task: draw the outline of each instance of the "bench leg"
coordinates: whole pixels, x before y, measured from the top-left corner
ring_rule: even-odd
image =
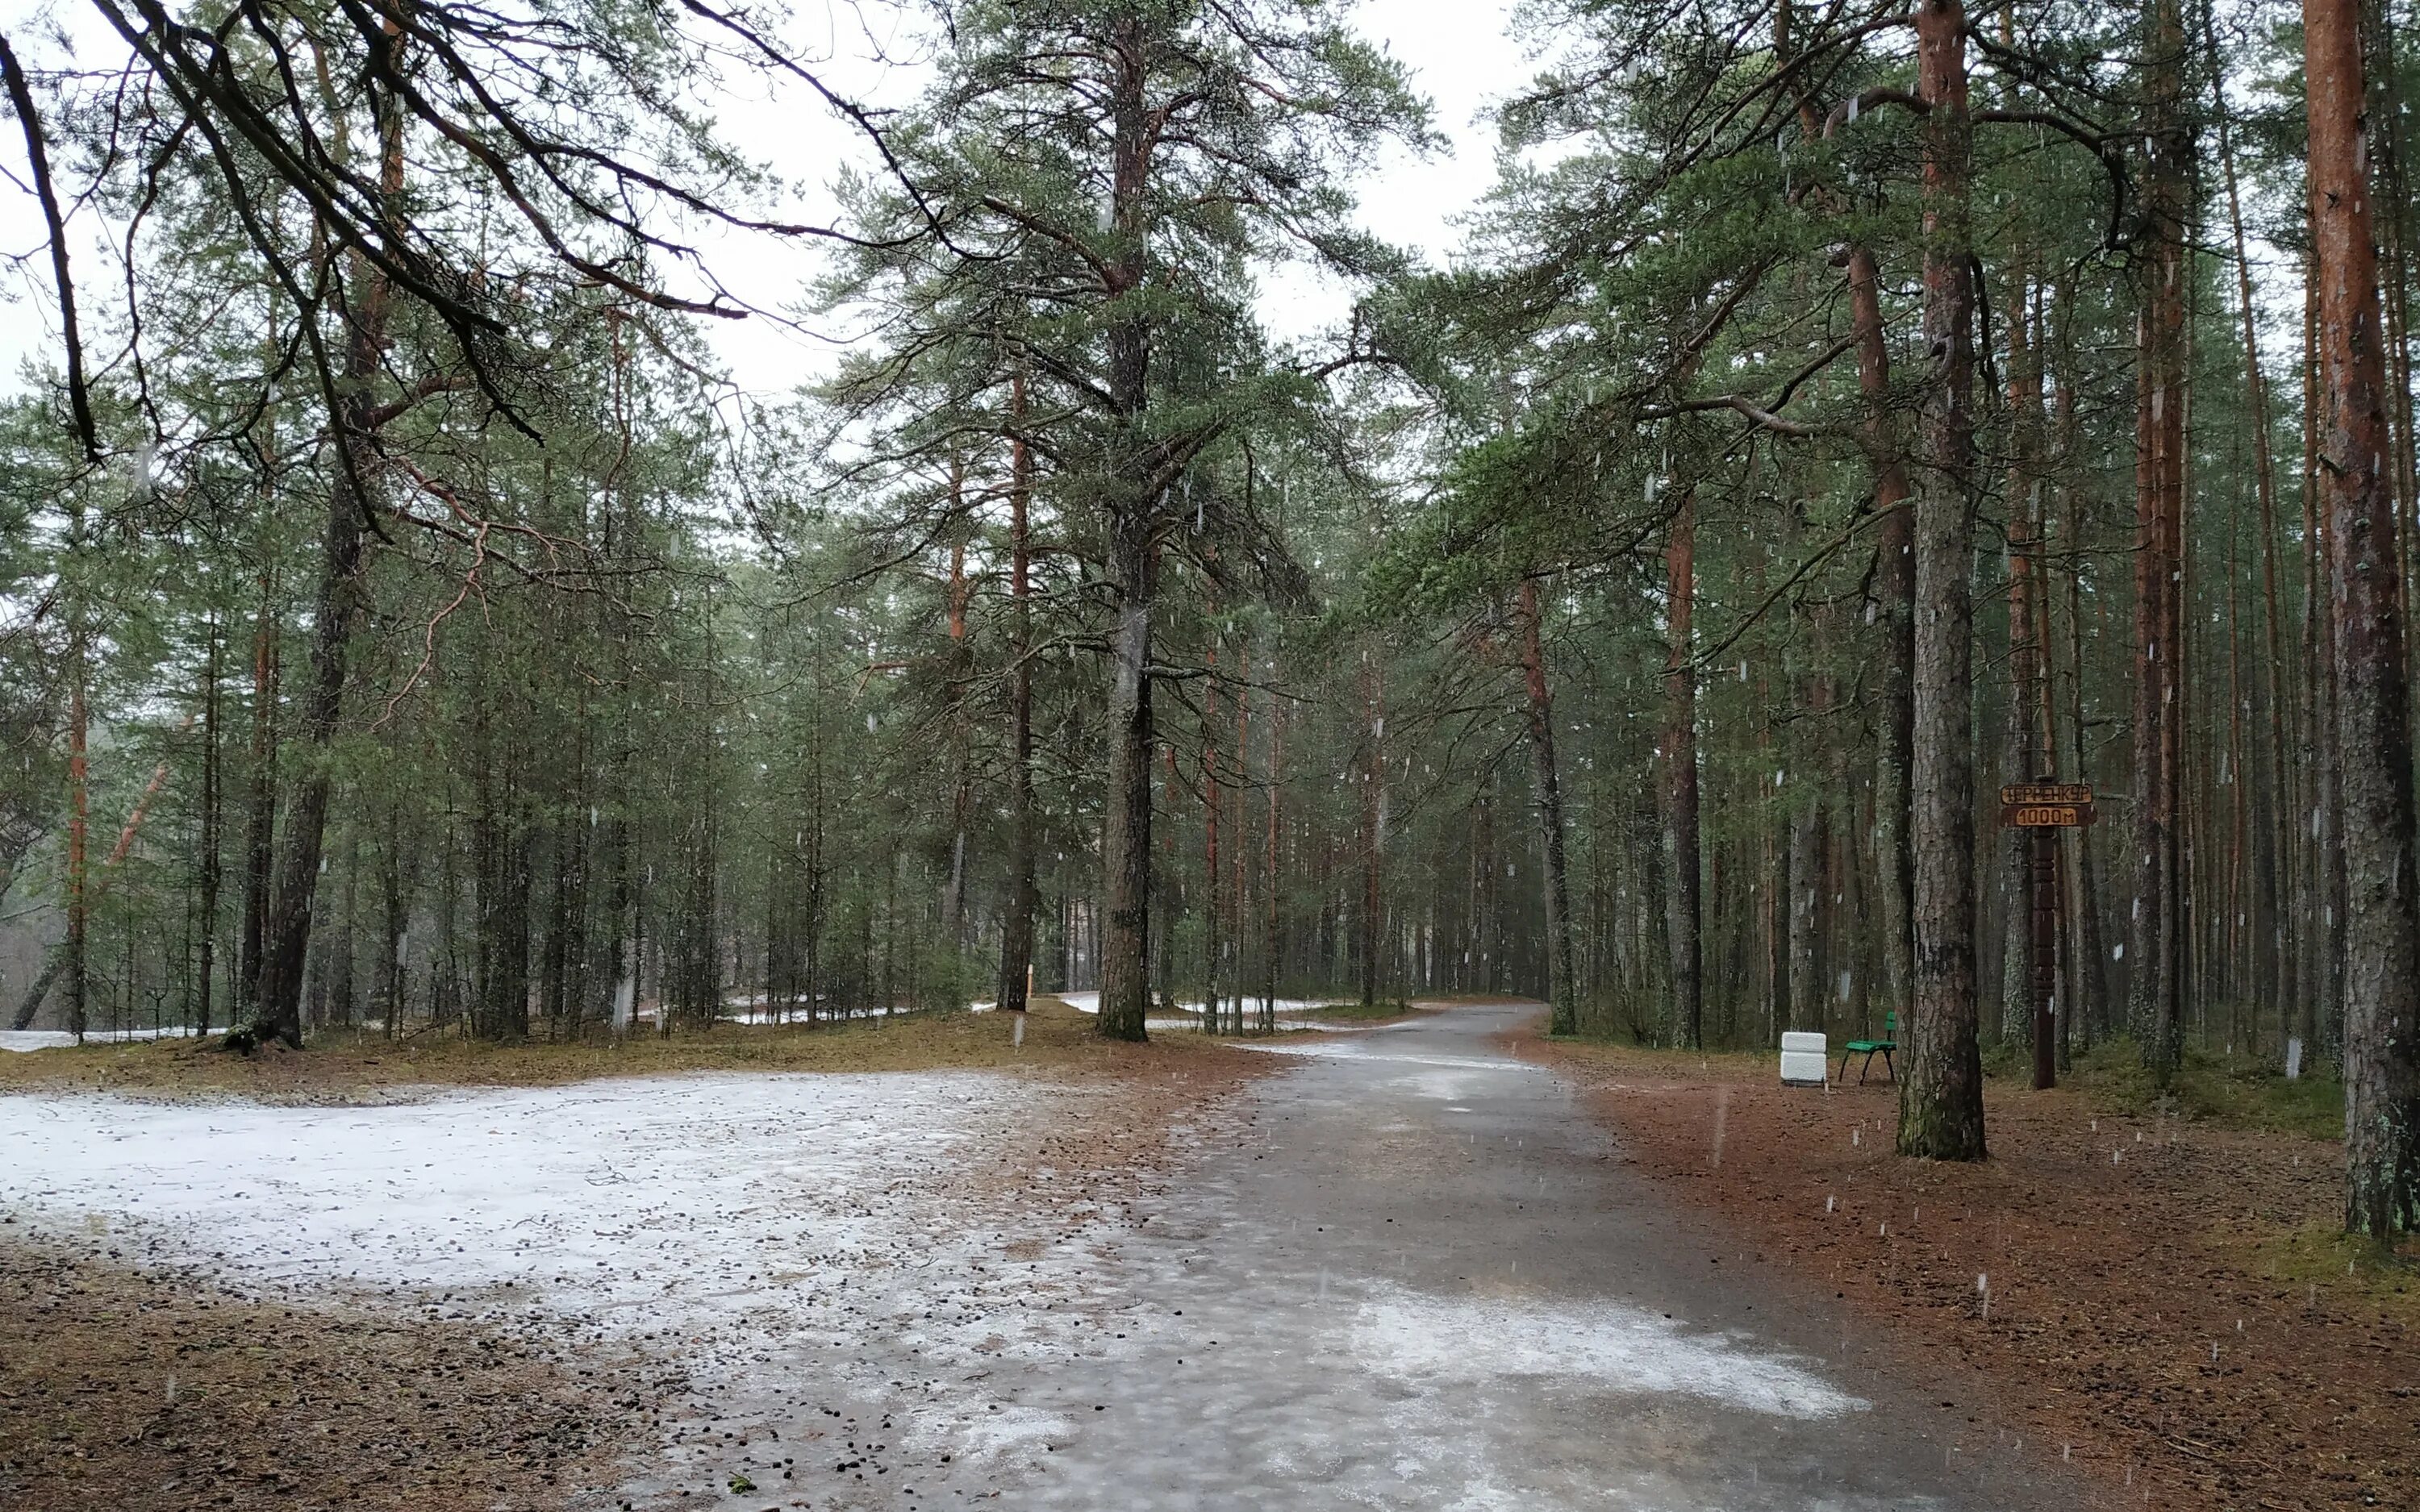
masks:
[[[1895,1064],[1890,1051],[1884,1051],[1883,1055],[1894,1085],[1897,1081]]]

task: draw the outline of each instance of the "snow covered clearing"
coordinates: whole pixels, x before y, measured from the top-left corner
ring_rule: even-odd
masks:
[[[89,1097],[8,1098],[8,1159],[0,1171],[0,1196],[27,1217],[96,1214],[183,1239],[271,1281],[344,1281],[373,1288],[520,1289],[527,1302],[628,1326],[628,1318],[689,1327],[735,1308],[721,1289],[760,1268],[752,1257],[778,1244],[780,1257],[847,1255],[888,1239],[907,1185],[1034,1090],[966,1075],[686,1077],[600,1082],[538,1089],[450,1093],[393,1107],[286,1107],[236,1103],[140,1104]],[[730,1256],[728,1228],[746,1223],[752,1251]]]
[[[299,1293],[322,1289],[638,1347],[685,1368],[697,1393],[723,1396],[761,1375],[879,1400],[905,1359],[937,1371],[1053,1350],[1073,1320],[1049,1305],[1076,1289],[1086,1254],[1059,1213],[1019,1213],[990,1198],[973,1174],[1108,1090],[975,1072],[662,1077],[459,1094],[370,1107],[147,1104],[92,1096],[0,1097],[0,1205],[34,1237],[64,1241],[108,1231],[112,1246],[171,1261],[200,1261]],[[1032,1444],[1047,1423],[1001,1424],[993,1412],[985,1431],[994,1450]]]

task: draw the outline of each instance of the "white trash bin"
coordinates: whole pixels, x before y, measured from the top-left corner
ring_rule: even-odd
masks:
[[[1819,1032],[1793,1032],[1782,1033],[1780,1054],[1780,1078],[1786,1086],[1825,1086],[1829,1079],[1827,1036]]]

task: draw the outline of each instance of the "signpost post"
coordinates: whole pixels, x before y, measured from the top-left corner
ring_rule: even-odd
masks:
[[[2001,791],[2003,826],[2028,831],[2032,913],[2030,941],[2033,1013],[2034,1088],[2042,1090],[2055,1086],[2055,1024],[2053,1011],[2056,978],[2057,901],[2055,842],[2058,830],[2090,825],[2094,817],[2094,794],[2090,784],[2045,781],[2005,785]]]

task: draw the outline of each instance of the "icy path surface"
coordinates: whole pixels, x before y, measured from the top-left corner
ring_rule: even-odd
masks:
[[[1263,1042],[1295,1068],[1247,1091],[1237,1120],[1178,1167],[1164,1196],[1138,1205],[1107,1253],[1094,1303],[1110,1310],[1065,1358],[1004,1364],[929,1400],[980,1406],[982,1396],[1053,1429],[1044,1456],[1001,1491],[1009,1505],[1055,1509],[1417,1509],[1420,1512],[2007,1512],[2076,1504],[2072,1487],[2035,1485],[1995,1430],[1967,1424],[1871,1365],[1841,1314],[1684,1224],[1614,1152],[1559,1076],[1499,1052],[1492,1039],[1534,1008],[1466,1008],[1364,1034]],[[883,1463],[893,1487],[915,1486],[914,1504],[827,1477],[815,1506],[901,1506],[985,1495],[1001,1481],[908,1457]]]
[[[1117,1094],[979,1074],[688,1077],[460,1095],[381,1108],[172,1107],[79,1098],[0,1098],[0,1211],[33,1227],[216,1263],[272,1285],[381,1293],[386,1304],[494,1318],[641,1350],[661,1367],[648,1400],[631,1403],[628,1483],[574,1507],[900,1508],[976,1502],[1063,1509],[2012,1509],[2074,1504],[2073,1489],[2034,1486],[1995,1436],[1870,1366],[1842,1317],[1682,1223],[1612,1152],[1559,1077],[1497,1052],[1488,1039],[1520,1010],[1464,1009],[1390,1029],[1273,1045],[1288,1065],[1202,1127],[1117,1136],[1175,1143],[1176,1165],[1109,1210],[1051,1196],[1079,1187],[1032,1156],[1038,1130],[1081,1126]],[[1010,1193],[978,1179],[1006,1154],[1029,1180]]]

